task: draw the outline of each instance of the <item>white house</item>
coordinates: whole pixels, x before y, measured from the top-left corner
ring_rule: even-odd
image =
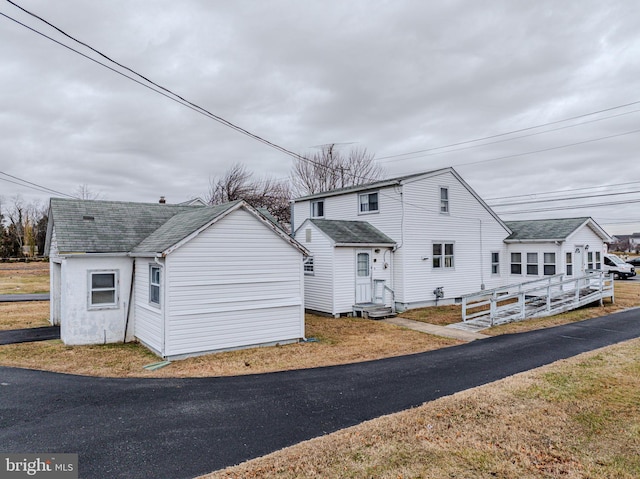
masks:
[[[242,201],[211,207],[102,201],[71,200],[51,198],[46,248],[51,264],[51,323],[61,325],[61,338],[67,344],[97,344],[129,341],[135,338],[162,357],[172,358],[251,346],[291,342],[304,338],[304,291],[303,258],[307,251],[264,214]]]
[[[452,167],[311,195],[294,200],[292,207],[292,228],[295,238],[311,252],[305,264],[305,301],[307,308],[336,316],[362,310],[359,306],[374,303],[393,305],[400,311],[416,307],[459,302],[464,295],[561,273],[573,276],[584,274],[585,270],[601,268],[606,240],[610,241],[609,235],[589,217],[579,218],[504,222],[473,190]]]
[[[304,270],[307,308],[334,315],[350,313],[356,304],[370,302],[385,291],[383,303],[394,302],[399,310],[431,305],[439,301],[452,304],[463,295],[483,289],[501,286],[509,273],[506,239],[512,231],[451,167],[438,170],[386,180],[364,185],[325,192],[296,199],[292,205],[292,228],[296,239],[310,251],[310,257]],[[363,232],[362,241],[355,240]]]
[[[573,218],[514,221],[505,221],[512,233],[505,239],[509,257],[509,275],[511,283],[526,281],[556,274],[564,274],[570,277],[585,275],[586,270],[601,270],[607,243],[613,239],[590,217]]]

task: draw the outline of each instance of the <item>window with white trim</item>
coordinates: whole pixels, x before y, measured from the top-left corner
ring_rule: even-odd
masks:
[[[448,193],[449,191],[447,187],[441,187],[440,190],[440,213],[447,214],[449,213],[449,195]]]
[[[536,253],[527,253],[527,275],[538,275],[538,254]]]
[[[359,195],[359,213],[368,213],[375,212],[379,211],[378,192],[372,193],[363,193]]]
[[[439,269],[440,268],[454,268],[454,243],[433,243],[432,248],[433,255],[432,264],[433,268]]]
[[[566,275],[569,276],[573,276],[573,254],[570,252],[566,252]]]
[[[307,275],[314,275],[314,258],[311,256],[305,258],[303,262],[303,266],[304,274]]]
[[[118,271],[89,271],[89,308],[114,308],[118,306]]]
[[[491,255],[491,274],[494,275],[499,275],[500,271],[500,253],[498,252],[492,252]]]
[[[587,269],[592,270],[594,269],[593,252],[589,251],[587,254]]]
[[[314,218],[320,218],[324,217],[324,200],[317,200],[311,202],[311,217]]]
[[[553,251],[549,253],[543,253],[543,275],[556,275],[556,255]]]
[[[598,251],[596,251],[595,254],[595,269],[597,270],[601,270],[602,268],[601,257],[601,253]]]
[[[510,267],[511,274],[516,275],[521,275],[522,273],[522,253],[516,253],[512,252],[510,256],[511,256],[511,269]]]
[[[150,265],[149,270],[149,303],[156,306],[160,306],[160,297],[161,275],[161,270],[160,266],[156,265]]]

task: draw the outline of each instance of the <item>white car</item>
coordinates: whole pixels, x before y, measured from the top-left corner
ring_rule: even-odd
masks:
[[[604,254],[604,261],[603,270],[610,273],[621,279],[626,279],[635,276],[636,274],[635,268],[632,265],[625,262],[617,256],[612,254]]]

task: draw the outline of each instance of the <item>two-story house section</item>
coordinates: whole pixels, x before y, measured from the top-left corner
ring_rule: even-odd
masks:
[[[295,236],[310,252],[305,268],[305,304],[308,309],[336,315],[352,312],[355,304],[371,302],[394,303],[399,311],[424,306],[455,303],[462,295],[503,285],[509,274],[509,265],[505,240],[512,232],[452,167],[306,196],[294,200],[292,207],[292,230]]]

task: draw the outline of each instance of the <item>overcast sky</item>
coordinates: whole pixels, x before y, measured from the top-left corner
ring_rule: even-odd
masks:
[[[640,3],[636,0],[515,1],[341,1],[77,0],[14,0],[18,4],[103,53],[222,118],[295,153],[311,154],[319,144],[340,143],[345,151],[356,145],[374,154],[389,177],[451,166],[488,202],[494,198],[566,190],[565,197],[640,191],[640,27]],[[156,202],[162,194],[171,204],[207,194],[210,179],[239,161],[257,176],[289,177],[292,158],[133,82],[0,15],[0,196],[6,205],[18,194],[26,201],[47,202],[52,195],[29,188],[9,175],[71,195],[83,184],[104,199]],[[581,198],[583,204],[624,203],[619,205],[557,210],[568,202],[548,202],[494,208],[505,219],[592,216],[611,234],[640,231],[640,193]],[[4,0],[0,0],[0,12],[95,58],[100,58]],[[522,132],[442,149],[437,148],[518,130]],[[543,195],[510,199],[516,201],[550,198]],[[548,211],[522,214],[535,208]],[[544,128],[527,128],[554,122]]]

